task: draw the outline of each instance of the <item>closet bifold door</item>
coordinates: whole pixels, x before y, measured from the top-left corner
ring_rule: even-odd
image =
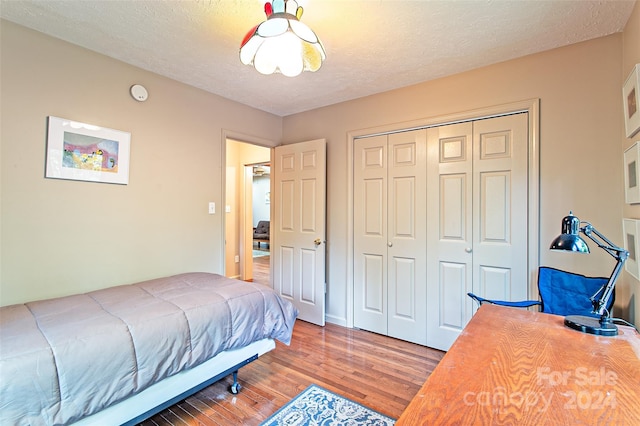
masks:
[[[354,326],[371,331],[420,344],[426,344],[426,223],[424,219],[426,214],[426,129],[356,139],[354,146]]]
[[[521,113],[432,128],[428,130],[428,145],[427,275],[427,346],[447,350],[470,319],[475,308],[466,292],[472,292],[489,299],[522,300],[527,298],[528,275],[527,271],[528,225],[528,114]]]
[[[472,285],[473,255],[473,213],[473,123],[467,122],[428,129],[428,167],[427,258],[428,279],[427,294],[427,345],[447,351],[470,317],[466,293],[471,291]]]
[[[356,139],[354,143],[354,284],[354,327],[386,335],[387,331],[387,188],[387,134],[372,137]]]
[[[426,346],[427,339],[426,330],[426,226],[426,129],[389,134],[388,199],[388,304],[388,335],[397,338]]]

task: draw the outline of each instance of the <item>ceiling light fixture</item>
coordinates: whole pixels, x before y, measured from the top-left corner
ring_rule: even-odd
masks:
[[[296,76],[305,71],[317,71],[326,57],[324,47],[314,32],[306,25],[299,21],[303,13],[303,8],[294,0],[275,0],[265,3],[264,8],[267,20],[251,29],[242,40],[240,51],[240,59],[244,65],[253,65],[257,71],[263,74],[271,74],[278,72],[290,77]]]

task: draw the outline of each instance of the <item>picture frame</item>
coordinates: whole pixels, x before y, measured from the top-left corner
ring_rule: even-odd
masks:
[[[129,178],[130,150],[130,133],[122,131],[79,122],[59,117],[48,116],[48,127],[45,178],[74,180],[127,185]]]
[[[627,138],[633,137],[640,129],[640,64],[636,64],[626,80],[623,87],[623,103],[624,107],[625,129]]]
[[[624,248],[630,253],[625,263],[625,270],[637,280],[640,280],[640,259],[637,258],[640,254],[640,220],[624,218],[623,221]]]
[[[640,203],[640,142],[636,142],[624,151],[624,172],[625,194],[625,202],[628,204]]]

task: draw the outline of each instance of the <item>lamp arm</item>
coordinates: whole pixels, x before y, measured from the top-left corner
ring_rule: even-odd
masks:
[[[608,253],[617,260],[621,260],[624,262],[628,256],[628,251],[621,247],[617,246],[609,240],[588,222],[582,222],[586,224],[586,225],[579,229],[582,232],[597,245]],[[599,239],[599,240],[594,237],[594,233]]]
[[[614,286],[617,279],[624,263],[624,260],[618,260],[610,277],[606,285],[603,287],[601,296],[597,299],[595,298],[600,291],[592,296],[591,299],[593,306],[593,312],[596,313],[602,317],[608,317],[609,315],[607,308],[609,301],[613,293]]]
[[[602,289],[602,294],[599,299],[594,299],[600,290],[595,294],[591,298],[593,305],[593,312],[598,314],[603,318],[608,317],[609,313],[605,311],[614,288],[617,279],[621,271],[623,265],[628,257],[629,252],[623,248],[619,247],[614,244],[598,231],[589,223],[585,221],[586,225],[579,229],[597,245],[615,258],[617,262],[607,283]],[[598,238],[597,240],[594,236],[594,233]]]

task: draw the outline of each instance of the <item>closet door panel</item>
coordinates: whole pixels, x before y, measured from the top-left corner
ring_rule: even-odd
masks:
[[[375,255],[370,255],[364,254],[363,259],[365,275],[362,283],[363,291],[363,298],[362,302],[364,310],[375,315],[381,315],[386,313],[386,298],[384,292],[386,287],[383,278],[385,274],[386,270],[384,263],[384,257]]]
[[[477,148],[474,152],[474,201],[473,292],[483,297],[506,300],[524,300],[528,298],[528,267],[527,262],[528,220],[528,195],[527,191],[528,159],[528,114],[515,114],[474,122],[474,139]]]
[[[390,272],[392,276],[391,279],[395,284],[393,293],[389,295],[389,309],[392,316],[396,319],[414,321],[415,317],[416,304],[412,297],[415,295],[415,262],[413,259],[397,258],[393,258]]]
[[[388,298],[388,308],[390,312],[388,319],[388,335],[394,337],[420,344],[426,344],[426,223],[424,219],[426,215],[426,129],[392,134],[388,136],[389,145],[389,165],[388,169],[389,191],[388,227],[389,231],[388,252],[389,259]]]
[[[388,219],[387,208],[387,137],[383,135],[368,138],[356,139],[354,147],[354,326],[382,334],[387,334],[387,283],[388,243],[387,226]]]
[[[481,193],[480,200],[484,203],[480,207],[481,220],[480,223],[480,239],[482,243],[508,244],[511,238],[510,231],[510,195],[511,191],[510,178],[510,172],[506,171],[499,172],[480,173],[480,189]]]
[[[428,187],[427,198],[429,207],[426,218],[428,228],[427,237],[427,266],[428,270],[427,307],[427,345],[447,351],[471,317],[472,307],[465,293],[472,291],[473,256],[472,205],[473,177],[473,164],[472,149],[473,127],[472,122],[429,128],[427,141],[428,151],[427,177]]]
[[[477,287],[478,289],[478,293],[482,293],[487,298],[497,300],[512,300],[511,289],[511,270],[508,268],[499,268],[481,265],[479,268],[480,272],[480,281]]]
[[[469,192],[467,175],[463,173],[459,174],[450,174],[440,176],[440,213],[438,216],[440,238],[444,240],[464,242],[468,240],[468,235],[467,222],[465,213],[466,209],[466,194]]]
[[[393,197],[393,213],[389,216],[394,217],[393,226],[390,230],[392,239],[410,239],[415,241],[416,237],[416,194],[416,181],[415,177],[402,177],[393,179],[393,185],[392,189]]]
[[[442,262],[440,265],[439,277],[440,275],[439,290],[438,310],[440,327],[447,328],[455,332],[463,328],[466,323],[466,312],[464,308],[464,303],[460,303],[466,296],[467,283],[469,275],[466,264],[462,263]]]
[[[379,240],[385,237],[385,229],[386,209],[383,204],[386,198],[386,181],[382,178],[375,178],[371,179],[367,179],[362,182],[363,189],[362,198],[362,203],[363,211],[361,215],[363,218],[363,224],[362,235],[370,239]]]

